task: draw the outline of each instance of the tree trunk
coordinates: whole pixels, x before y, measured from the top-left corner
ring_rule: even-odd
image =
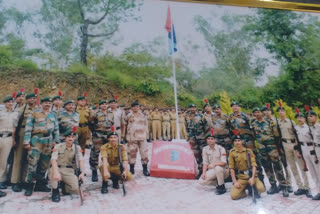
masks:
[[[87,65],[87,55],[88,39],[88,29],[89,23],[86,21],[85,21],[82,27],[80,28],[82,28],[81,33],[82,33],[81,38],[81,44],[80,48],[81,46],[80,54],[81,62],[86,65]]]

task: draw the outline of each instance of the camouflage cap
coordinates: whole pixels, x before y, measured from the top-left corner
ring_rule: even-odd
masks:
[[[49,97],[45,97],[41,99],[40,102],[40,103],[47,102],[52,102],[52,99]]]
[[[105,100],[101,100],[99,103],[99,105],[106,103],[108,102]]]
[[[196,108],[196,105],[194,104],[189,104],[188,108]]]
[[[26,99],[33,98],[37,98],[37,94],[36,94],[32,92],[33,93],[30,93],[26,95]]]
[[[71,103],[76,103],[74,101],[69,99],[69,100],[66,101],[63,106],[65,107],[67,105]]]
[[[3,104],[4,103],[8,102],[15,99],[11,96],[10,95],[6,96],[5,98],[3,98],[2,102],[3,100]]]
[[[237,101],[232,101],[230,105],[232,108],[233,105],[237,105],[240,106],[240,103]]]
[[[58,95],[56,96],[55,96],[52,98],[52,102],[53,101],[57,99],[62,99],[62,97]]]
[[[254,107],[252,111],[252,113],[256,112],[257,111],[262,111],[261,108],[257,107]]]

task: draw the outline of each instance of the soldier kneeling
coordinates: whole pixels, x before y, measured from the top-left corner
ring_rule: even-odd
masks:
[[[216,138],[214,134],[214,130],[212,128],[210,132],[206,137],[206,141],[208,145],[208,146],[204,147],[202,152],[203,162],[203,171],[201,176],[199,180],[200,185],[213,184],[213,185],[217,184],[216,189],[216,194],[219,195],[224,194],[226,191],[224,183],[224,179],[225,179],[229,176],[229,172],[226,168],[227,163],[226,159],[227,157],[226,150],[221,146],[216,144]]]
[[[76,130],[74,127],[73,130],[67,131],[65,134],[65,143],[57,144],[53,150],[51,160],[51,164],[52,166],[49,171],[49,178],[51,183],[52,189],[52,202],[60,202],[60,193],[58,187],[58,182],[61,181],[62,194],[66,195],[74,193],[75,194],[79,194],[79,180],[83,181],[84,173],[84,167],[83,156],[81,153],[81,149],[79,145],[74,144],[76,137]],[[79,160],[80,170],[81,172],[78,178],[75,174],[75,170],[76,168],[75,163],[76,155]]]
[[[256,172],[256,168],[257,164],[256,163],[255,156],[251,150],[244,147],[242,139],[240,135],[234,130],[232,131],[235,135],[233,139],[234,147],[230,152],[229,157],[229,166],[232,179],[234,184],[231,191],[231,198],[234,200],[246,197],[245,189],[249,186],[255,186],[254,191],[256,192],[254,193],[259,199],[261,192],[265,192],[265,188],[263,184],[257,176]]]
[[[101,191],[102,195],[108,193],[108,181],[109,177],[112,180],[114,189],[119,189],[119,184],[118,182],[121,177],[125,180],[132,180],[132,174],[128,170],[128,164],[127,153],[124,144],[118,144],[118,136],[116,132],[115,133],[112,126],[111,131],[108,135],[108,143],[103,145],[100,150],[101,157],[102,161],[102,165],[100,167],[101,172],[103,180]],[[121,174],[120,167],[120,159],[119,154],[121,153],[123,167],[124,169]]]

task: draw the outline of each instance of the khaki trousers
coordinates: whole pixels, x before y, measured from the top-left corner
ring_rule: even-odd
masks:
[[[206,178],[204,179],[201,178],[203,177],[200,177],[199,182],[202,185],[223,185],[224,183],[224,179],[226,179],[229,175],[229,170],[219,166],[216,166],[215,168],[207,170],[206,174]]]
[[[168,140],[172,139],[170,137],[170,122],[162,122],[162,132],[163,140]]]
[[[152,123],[152,134],[153,140],[161,140],[161,121],[159,120],[153,120]]]
[[[28,163],[27,160],[27,156],[28,152],[24,149],[23,141],[24,143],[24,129],[21,129],[19,133],[19,142],[15,150],[14,155],[13,169],[12,170],[11,183],[17,184],[16,183],[24,182],[26,177]]]
[[[121,174],[121,173],[119,165],[115,166],[112,166],[108,165],[108,170],[111,175],[111,173],[113,174],[119,178],[120,180]],[[104,177],[103,176],[103,167],[101,164],[100,169],[100,171],[103,179],[104,181],[108,181],[108,178]],[[126,181],[128,181],[132,180],[132,175],[128,170],[127,174]]]
[[[187,135],[186,128],[184,123],[180,123],[180,138],[183,139],[187,139]]]
[[[79,189],[78,178],[74,173],[74,169],[72,168],[68,168],[63,167],[59,168],[59,173],[60,171],[62,181],[65,183],[66,192],[70,193],[71,194],[79,194]],[[58,181],[53,179],[53,172],[52,168],[50,168],[48,176],[51,183],[52,188],[54,189],[58,188]]]
[[[317,164],[315,163],[316,157],[315,155],[311,155],[309,151],[313,150],[313,146],[308,146],[302,145],[301,147],[303,155],[307,165],[308,170],[310,173],[313,180],[316,185],[317,193],[320,193],[320,163]],[[320,148],[318,147],[317,146],[316,151],[317,157],[320,158]]]
[[[12,136],[8,137],[1,137],[0,140],[0,182],[5,182],[7,178],[7,161],[10,151],[12,147]]]
[[[249,183],[248,184],[248,180],[239,179],[237,180],[241,185],[241,187],[239,188],[235,188],[237,187],[233,186],[231,192],[231,196],[232,200],[236,200],[242,198],[246,196],[245,189]],[[262,182],[256,177],[255,180],[255,186],[260,196],[261,193],[265,192],[265,188]]]
[[[175,120],[171,120],[170,122],[171,130],[171,135],[172,139],[176,139],[177,137],[176,122]]]

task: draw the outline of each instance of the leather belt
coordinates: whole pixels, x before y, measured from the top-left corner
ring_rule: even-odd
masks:
[[[282,138],[281,141],[287,143],[295,143],[295,139],[293,139],[291,140]]]
[[[116,130],[120,130],[121,127],[116,127]]]
[[[249,170],[242,171],[238,170],[237,173],[238,174],[250,175],[249,174]]]
[[[82,123],[84,124],[79,124],[79,126],[80,128],[88,126],[88,123]]]
[[[57,167],[62,168],[73,168],[73,166],[64,166],[60,165]]]
[[[0,137],[3,138],[12,136],[12,132],[10,133],[0,133]]]

